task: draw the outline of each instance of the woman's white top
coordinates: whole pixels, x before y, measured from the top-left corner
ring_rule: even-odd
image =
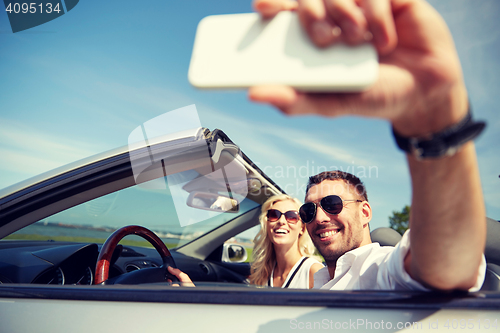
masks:
[[[286,279],[282,285],[282,289],[283,288],[309,289],[309,274],[311,266],[316,263],[321,264],[321,263],[314,259],[310,257],[303,256],[300,260],[298,260],[289,273]],[[274,267],[268,281],[268,286],[273,287]]]

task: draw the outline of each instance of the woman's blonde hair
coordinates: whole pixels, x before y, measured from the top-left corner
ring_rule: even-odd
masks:
[[[297,199],[285,194],[282,194],[271,197],[262,205],[259,217],[261,228],[254,239],[253,261],[251,265],[251,274],[249,278],[250,283],[257,285],[266,285],[274,267],[276,262],[276,257],[273,244],[269,238],[267,231],[268,227],[267,218],[267,212],[276,202],[283,201],[293,201],[297,206],[297,210],[301,206],[301,202]],[[302,256],[311,256],[314,252],[315,249],[308,233],[305,229],[305,224],[301,221],[303,233],[299,236],[298,249]]]

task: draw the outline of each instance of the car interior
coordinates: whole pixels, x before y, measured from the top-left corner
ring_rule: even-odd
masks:
[[[188,199],[188,205],[196,205],[196,201],[227,191],[224,184],[231,184],[234,192],[245,196],[246,205],[233,207],[239,214],[226,213],[231,217],[206,232],[198,234],[195,238],[170,246],[171,255],[179,268],[189,275],[195,283],[234,283],[246,285],[250,269],[245,248],[225,242],[231,238],[257,225],[261,204],[269,197],[283,191],[270,179],[220,130],[198,129],[189,140],[184,140],[177,145],[161,143],[136,149],[131,153],[126,149],[117,150],[104,159],[96,158],[90,162],[86,161],[76,168],[72,166],[65,172],[60,172],[54,177],[47,176],[30,187],[22,188],[11,195],[2,198],[0,233],[2,237],[30,224],[62,211],[85,205],[92,200],[117,192],[124,198],[123,192],[153,180],[166,179],[169,174],[181,173],[186,170],[195,170],[197,176],[182,184],[182,190],[192,196]],[[20,283],[73,285],[94,284],[99,253],[102,247],[99,243],[7,240],[0,242],[0,283]],[[115,247],[110,258],[108,283],[134,283],[154,282],[145,276],[161,267],[164,260],[156,249],[123,244]],[[500,223],[488,218],[488,236],[485,253],[487,264],[487,276],[482,291],[498,291],[500,287],[500,249],[497,241],[500,237]],[[372,231],[372,240],[384,246],[394,246],[402,236],[391,228],[379,228]],[[120,280],[123,274],[135,274],[144,278]],[[222,180],[213,170],[226,169]],[[86,209],[96,214],[95,208],[87,205]],[[245,182],[241,184],[242,172]]]

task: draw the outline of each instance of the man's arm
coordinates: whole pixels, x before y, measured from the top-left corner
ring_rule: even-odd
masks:
[[[468,290],[476,283],[478,269],[484,248],[486,231],[485,213],[475,152],[473,143],[469,142],[454,156],[435,160],[419,161],[412,157],[408,157],[412,180],[413,194],[410,218],[410,229],[411,250],[405,262],[405,268],[411,277],[432,287],[445,290],[456,289]]]
[[[365,92],[353,94],[304,94],[284,86],[264,86],[251,88],[249,92],[250,99],[259,102],[270,103],[289,115],[313,113],[330,117],[344,115],[355,115],[388,119],[399,134],[406,137],[424,137],[439,132],[463,119],[468,109],[468,99],[459,61],[452,38],[445,23],[438,13],[426,2],[418,0],[309,0],[299,2],[295,6],[302,23],[312,40],[319,46],[325,46],[340,40],[352,44],[357,44],[371,38],[378,51],[380,59],[379,79],[375,85]],[[417,161],[414,157],[408,156],[413,188],[411,218],[411,250],[405,261],[405,268],[412,278],[430,287],[446,290],[453,289],[468,289],[474,285],[486,238],[485,214],[474,145],[470,141],[454,156],[430,160]],[[257,0],[254,4],[256,9],[268,17],[280,10],[289,10],[294,7],[289,0]]]

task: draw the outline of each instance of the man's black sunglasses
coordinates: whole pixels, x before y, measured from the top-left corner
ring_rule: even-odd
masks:
[[[335,215],[339,214],[343,208],[343,202],[349,201],[360,202],[364,201],[355,199],[351,200],[342,200],[342,198],[336,195],[330,195],[321,199],[319,202],[320,207],[327,213]],[[315,218],[317,210],[317,204],[314,202],[308,202],[301,206],[299,210],[300,217],[304,223],[310,223]]]

